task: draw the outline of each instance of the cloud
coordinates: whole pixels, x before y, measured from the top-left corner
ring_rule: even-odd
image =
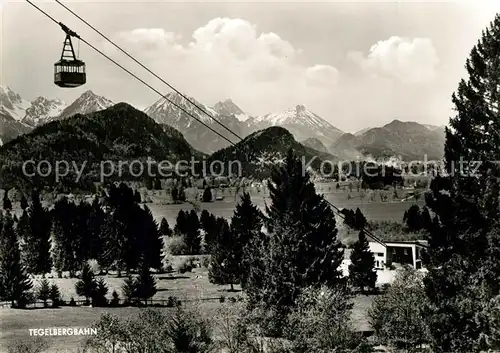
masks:
[[[183,41],[181,35],[158,28],[142,28],[117,34],[117,42],[121,43],[140,59],[146,59],[151,69],[181,88],[186,87],[188,93],[209,104],[228,96],[243,105],[258,100],[274,101],[267,109],[282,109],[289,106],[291,100],[296,102],[292,104],[306,104],[308,96],[323,96],[335,89],[339,72],[335,67],[323,64],[315,64],[308,66],[300,63],[301,51],[275,33],[259,33],[257,26],[243,19],[216,18],[193,31],[190,41]]]
[[[389,77],[404,83],[423,83],[431,81],[436,77],[439,60],[437,52],[431,40],[426,38],[413,38],[415,39],[393,36],[388,39],[378,42],[371,47],[367,56],[359,52],[351,52],[349,55],[364,71],[375,77]]]

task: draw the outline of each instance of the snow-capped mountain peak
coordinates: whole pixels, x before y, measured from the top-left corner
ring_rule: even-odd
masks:
[[[36,98],[32,103],[31,101],[31,106],[25,111],[25,115],[22,121],[27,124],[31,126],[37,126],[47,121],[60,115],[66,106],[66,103],[59,99],[50,100],[42,96]]]
[[[72,116],[76,114],[86,114],[106,109],[114,105],[112,101],[102,96],[97,95],[93,92],[91,90],[87,90],[78,98],[72,103],[64,109],[61,113],[56,119],[63,119]]]
[[[228,98],[226,100],[219,102],[214,105],[214,108],[219,114],[224,115],[235,115],[244,114],[243,110],[236,105],[232,100]]]
[[[169,92],[166,96],[161,98],[146,109],[145,113],[147,114],[155,120],[160,123],[172,125],[174,128],[178,124],[183,122],[187,118],[189,122],[188,128],[194,119],[185,113],[183,110],[185,110],[206,124],[213,124],[213,119],[208,116],[198,108],[202,109],[213,117],[217,117],[219,115],[216,110],[199,102],[193,98],[186,95],[187,99],[175,92]],[[195,103],[199,108],[196,107],[188,101]],[[183,109],[179,109],[180,106]]]
[[[31,103],[23,98],[18,94],[13,91],[9,86],[0,86],[0,113],[11,116],[15,120],[19,121],[23,119],[26,109],[30,107]]]
[[[214,109],[221,115],[228,116],[235,116],[238,121],[243,122],[247,121],[251,116],[246,113],[229,98],[225,100],[220,102],[219,102],[214,105]]]
[[[261,116],[254,119],[258,122],[268,122],[274,125],[293,124],[297,124],[330,128],[333,128],[340,131],[331,124],[306,108],[304,105],[298,105],[293,108],[290,108],[282,112],[278,113],[272,113]]]
[[[299,140],[304,140],[311,137],[315,137],[325,144],[329,145],[344,133],[330,123],[308,109],[303,104],[299,104],[280,113],[272,113],[249,119],[249,124],[255,126],[255,128],[264,128],[270,126],[280,126],[287,129]]]

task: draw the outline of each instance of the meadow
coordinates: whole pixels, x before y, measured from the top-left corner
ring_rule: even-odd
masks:
[[[134,316],[142,309],[131,307],[108,308],[78,307],[23,309],[0,308],[0,353],[5,351],[8,344],[17,340],[29,339],[29,328],[66,327],[89,327],[98,320],[101,314],[108,312],[123,318]],[[216,319],[221,306],[220,297],[242,296],[236,285],[236,292],[228,292],[229,286],[218,286],[210,283],[208,277],[208,268],[199,267],[190,272],[182,274],[178,273],[162,274],[156,275],[158,291],[153,300],[166,300],[171,296],[187,302],[203,299],[199,304],[203,314],[212,319]],[[398,189],[398,199],[393,196],[394,190],[359,192],[355,189],[350,191],[345,184],[341,189],[337,189],[331,184],[320,185],[316,186],[319,192],[324,194],[326,199],[340,208],[360,209],[369,220],[381,221],[386,220],[401,222],[405,211],[413,204],[424,205],[423,200],[410,199],[402,202],[412,190]],[[141,189],[142,196],[158,221],[165,217],[173,229],[178,210],[205,209],[217,216],[231,218],[235,205],[239,198],[233,189],[214,189],[214,195],[225,198],[209,203],[194,201],[172,205],[169,193],[165,190],[149,190]],[[359,329],[367,329],[368,325],[366,315],[373,297],[369,296],[356,296],[354,300],[353,320]],[[75,348],[86,339],[80,336],[50,337],[50,352],[76,352]],[[85,299],[77,296],[74,286],[78,279],[58,278],[54,275],[49,275],[49,282],[58,284],[64,300],[68,301],[73,297],[76,301]],[[262,188],[246,188],[256,205],[264,210],[266,202],[270,202],[268,192]],[[124,279],[112,274],[104,277],[109,289],[108,299],[114,289],[121,297],[121,288]],[[187,258],[182,256],[168,256],[169,262],[175,270]],[[188,200],[196,200],[197,189],[187,191]],[[21,213],[18,202],[13,203],[15,214]],[[387,200],[382,202],[379,193],[387,194]],[[36,287],[39,282],[39,278],[35,278],[33,282]],[[155,310],[173,310],[169,308],[159,308]],[[51,204],[50,200],[45,202],[47,207]],[[376,193],[372,198],[369,193]]]
[[[109,313],[124,319],[134,317],[143,309],[135,307],[97,308],[80,306],[76,307],[21,309],[0,308],[0,353],[7,352],[7,347],[15,341],[32,339],[35,337],[30,337],[29,329],[59,327],[91,327],[103,313]],[[166,299],[170,296],[175,296],[184,301],[183,305],[196,304],[201,310],[202,314],[214,322],[218,319],[222,305],[219,300],[221,296],[226,297],[227,308],[230,309],[232,305],[227,299],[233,296],[243,295],[235,285],[235,292],[228,292],[229,286],[217,286],[210,283],[208,279],[208,272],[207,268],[199,267],[194,269],[191,273],[179,274],[166,274],[156,275],[158,292],[153,299]],[[77,348],[85,341],[86,337],[82,336],[54,336],[47,339],[50,344],[50,352],[68,352],[75,353]],[[353,321],[358,328],[362,330],[368,329],[366,313],[374,297],[365,295],[354,297]],[[76,295],[74,285],[78,279],[55,278],[48,281],[59,284],[64,301],[74,297],[76,301],[84,299]],[[114,289],[121,295],[121,287],[124,278],[118,278],[112,276],[104,276],[109,288],[108,299]],[[184,257],[174,257],[174,266],[184,260]],[[172,310],[172,308],[156,308],[153,310]],[[38,279],[34,279],[34,285],[38,284]]]

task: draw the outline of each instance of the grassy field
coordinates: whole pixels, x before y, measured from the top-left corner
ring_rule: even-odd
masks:
[[[0,308],[0,353],[6,352],[7,345],[13,341],[29,339],[29,328],[64,327],[88,327],[98,320],[101,314],[108,312],[124,318],[136,315],[142,309],[134,308],[106,308],[64,307],[57,309],[34,309],[20,310]],[[404,212],[413,204],[423,205],[423,200],[414,200],[402,201],[411,190],[398,190],[398,198],[393,198],[393,191],[376,191],[374,197],[370,200],[370,192],[362,193],[355,190],[335,190],[334,185],[317,185],[319,192],[323,193],[328,200],[340,208],[360,209],[369,220],[383,220],[402,221]],[[203,298],[213,298],[213,301],[203,301],[200,305],[205,316],[215,319],[221,305],[218,299],[223,295],[227,297],[242,294],[238,292],[228,292],[229,286],[216,286],[208,282],[208,270],[202,267],[194,269],[192,273],[180,274],[164,274],[156,276],[158,292],[153,299],[167,299],[171,296],[191,300]],[[150,191],[142,190],[144,196],[148,196],[151,202],[147,203],[158,221],[165,216],[172,228],[175,224],[175,219],[180,209],[189,210],[195,207],[189,203],[178,205],[169,204],[170,197],[166,191]],[[217,193],[224,196],[224,200],[199,204],[200,209],[206,209],[215,215],[230,218],[233,213],[236,199],[233,191],[228,189]],[[76,352],[76,348],[84,338],[76,336],[52,337],[50,352]],[[355,305],[352,318],[358,327],[367,329],[366,312],[374,297],[360,296],[354,299]],[[74,289],[77,279],[67,279],[49,278],[50,281],[58,285],[65,300],[84,300],[77,296]],[[253,202],[263,210],[269,199],[268,194],[261,188],[246,189],[251,192]],[[108,297],[111,298],[111,291],[115,290],[121,295],[121,288],[124,279],[113,276],[105,276],[109,290]],[[174,269],[186,258],[180,257],[172,257]],[[385,202],[380,201],[380,193],[387,194],[388,198]],[[14,202],[15,213],[20,214],[19,203]],[[172,310],[167,308],[155,309],[158,310]],[[38,280],[34,279],[34,284],[38,285]],[[4,194],[0,190],[0,197]]]
[[[355,187],[351,192],[345,183],[340,190],[335,189],[335,183],[322,183],[316,185],[318,192],[324,194],[325,198],[339,208],[346,208],[355,209],[359,207],[368,220],[375,221],[391,220],[401,222],[405,211],[413,204],[424,205],[423,196],[417,201],[411,198],[405,201],[412,189],[398,189],[396,199],[393,190],[379,191],[357,191]],[[181,204],[171,204],[171,198],[168,190],[151,190],[141,189],[141,193],[148,207],[152,210],[153,214],[158,221],[165,217],[171,226],[175,225],[175,220],[179,210],[193,210],[193,204],[188,202]],[[235,190],[231,188],[214,190],[214,195],[224,197],[224,200],[207,203],[195,202],[201,209],[205,209],[217,216],[228,218],[232,216],[236,202],[239,202],[239,197],[235,195]],[[269,194],[265,187],[249,187],[244,190],[251,194],[252,200],[258,207],[264,210],[265,204],[270,202]],[[187,200],[194,200],[200,191],[196,189],[186,189]],[[14,211],[18,216],[21,212],[19,202],[13,202]],[[380,194],[387,195],[387,200],[382,202],[380,198]],[[0,189],[0,198],[2,198],[4,191]],[[48,206],[52,203],[46,201],[44,205]]]
[[[29,329],[59,327],[91,327],[103,313],[109,313],[122,318],[134,317],[143,309],[130,307],[113,308],[63,307],[58,309],[44,308],[23,310],[6,308],[0,308],[0,353],[6,352],[7,346],[16,341],[30,339]],[[216,320],[222,305],[218,299],[222,296],[228,297],[242,295],[235,286],[236,292],[228,292],[229,286],[219,286],[209,283],[207,268],[195,268],[191,273],[181,274],[156,275],[158,292],[153,299],[166,299],[170,296],[175,296],[181,299],[197,302],[197,299],[214,299],[199,301],[199,306],[203,314],[212,320]],[[51,346],[50,352],[76,352],[76,348],[87,338],[81,336],[57,336],[48,338]],[[369,296],[359,296],[354,299],[353,321],[359,329],[366,329],[368,325],[366,315],[367,310],[371,304],[373,297]],[[85,299],[77,296],[74,289],[77,279],[62,279],[49,279],[50,282],[57,283],[65,300],[69,300],[72,296],[77,300]],[[109,288],[109,298],[111,298],[111,291],[116,290],[121,296],[121,288],[124,278],[118,278],[111,276],[104,276]],[[153,310],[173,310],[170,308],[156,308]],[[38,285],[38,280],[34,279],[34,285]],[[181,257],[176,261],[183,261]]]

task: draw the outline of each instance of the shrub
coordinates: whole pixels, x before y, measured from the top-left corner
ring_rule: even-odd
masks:
[[[35,353],[44,352],[48,350],[50,346],[48,342],[44,338],[38,337],[34,339],[27,339],[23,338],[12,343],[8,345],[7,350],[8,353]]]
[[[392,286],[382,295],[376,297],[368,313],[371,327],[372,326],[381,342],[396,349],[402,349],[408,352],[415,351],[420,345],[429,341],[429,328],[426,315],[429,304],[426,296],[421,274],[417,271],[408,267],[403,267],[397,274]]]
[[[73,297],[72,297],[69,303],[69,306],[76,306],[76,303]]]
[[[178,302],[178,301],[177,297],[173,296],[169,296],[167,300],[167,302],[166,306],[169,307],[173,307],[177,306]]]
[[[180,236],[174,236],[166,240],[167,244],[167,248],[171,254],[175,256],[180,255],[185,255],[188,251],[187,252],[187,247],[185,243],[183,238]]]
[[[193,269],[193,265],[191,260],[187,259],[180,264],[179,269],[178,268],[179,273],[183,274],[187,272],[191,272]]]
[[[100,274],[101,272],[101,268],[97,260],[93,259],[91,259],[87,261],[87,263],[89,266],[92,272],[92,273],[96,274]]]
[[[210,264],[210,256],[204,256],[201,261],[201,266],[205,268],[209,268]]]
[[[326,287],[320,288],[309,288],[304,291],[298,299],[297,306],[288,317],[288,323],[285,329],[286,336],[292,341],[293,351],[307,352],[358,351],[366,343],[361,334],[356,333],[353,325],[351,321],[352,305],[347,290],[343,289],[330,289]]]

